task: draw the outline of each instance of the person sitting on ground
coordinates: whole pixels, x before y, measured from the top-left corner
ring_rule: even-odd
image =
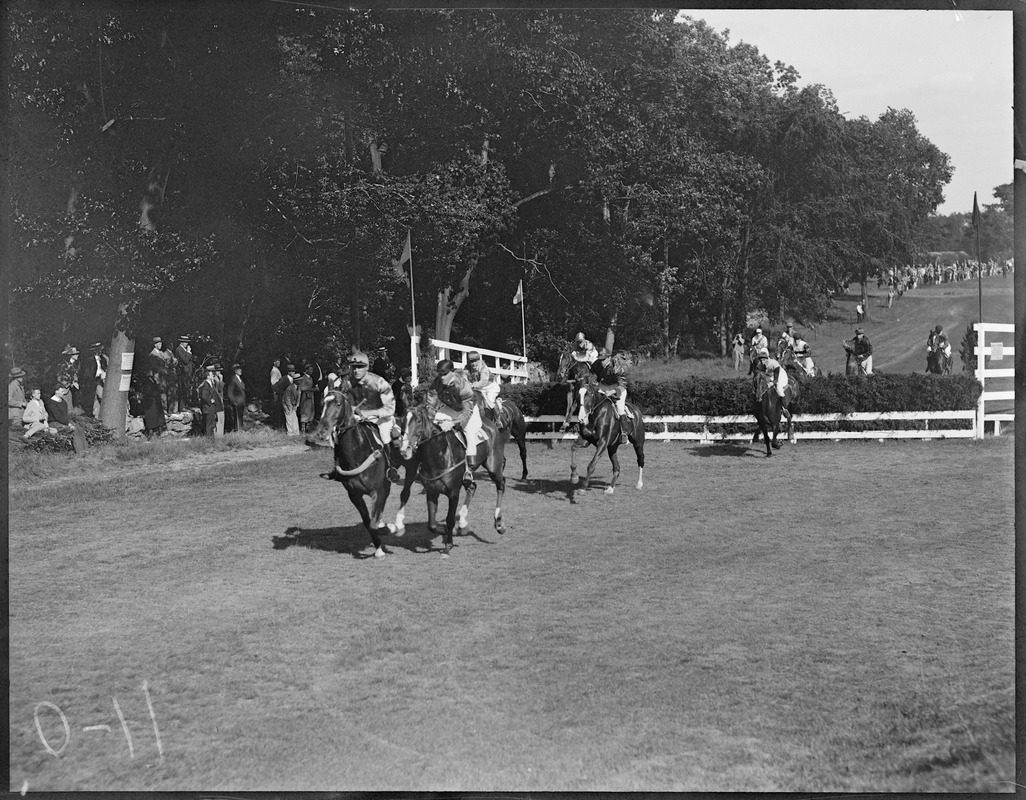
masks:
[[[445,432],[457,428],[462,429],[466,438],[467,459],[463,482],[467,486],[473,483],[472,459],[476,453],[478,436],[482,427],[482,421],[469,380],[463,375],[456,371],[451,360],[446,359],[439,362],[436,367],[436,375],[429,388],[437,394],[441,406],[435,414],[434,422]]]
[[[41,388],[35,387],[30,390],[30,398],[22,415],[22,420],[26,430],[22,438],[26,441],[35,434],[41,432],[47,432],[51,434],[56,434],[56,429],[49,427],[47,412],[41,394]]]
[[[399,480],[399,475],[396,466],[401,460],[393,440],[401,433],[395,425],[395,399],[390,384],[382,377],[369,371],[369,357],[361,351],[354,351],[349,359],[350,373],[347,380],[343,381],[342,391],[348,395],[355,415],[359,420],[370,422],[376,426],[387,464],[386,474],[389,480]]]
[[[615,408],[621,424],[621,444],[626,443],[629,433],[633,433],[633,418],[626,410],[627,392],[627,377],[615,363],[611,354],[604,347],[599,350],[599,357],[592,369],[597,379],[596,390],[614,401]]]
[[[766,371],[772,380],[777,394],[783,400],[788,383],[788,377],[787,372],[776,359],[771,358],[769,354],[768,348],[762,348],[756,354],[756,358],[753,362],[751,371]]]
[[[62,427],[75,428],[70,421],[70,411],[68,399],[71,393],[71,387],[59,385],[55,389],[53,395],[49,398],[43,399],[44,406],[48,417],[53,422],[55,427]]]
[[[467,362],[466,373],[473,389],[481,394],[487,411],[488,415],[498,428],[502,428],[503,424],[501,416],[501,400],[498,396],[501,387],[498,381],[493,380],[491,373],[478,351],[469,351],[467,355]]]

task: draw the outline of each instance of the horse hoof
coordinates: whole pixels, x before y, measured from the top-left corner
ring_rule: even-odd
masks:
[[[429,524],[428,529],[430,533],[438,535],[444,534],[444,529],[436,526],[430,526]]]
[[[397,526],[390,522],[387,526],[389,533],[401,537],[405,532],[405,526]]]
[[[505,527],[502,525],[498,525],[495,529],[498,534],[503,535],[506,531]]]
[[[613,494],[614,492],[614,487],[610,486],[604,490],[605,495],[606,494]]]
[[[383,558],[385,557],[385,553],[383,549],[380,548],[376,550],[374,554],[374,558],[379,559]]]
[[[471,534],[472,530],[468,527],[457,528],[456,533],[457,536],[466,536]]]

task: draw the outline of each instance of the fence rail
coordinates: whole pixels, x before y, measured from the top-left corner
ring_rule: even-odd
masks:
[[[999,342],[992,342],[989,346],[986,341],[988,333],[1014,333],[1016,325],[1000,323],[974,323],[978,343],[975,349],[977,360],[976,377],[984,387],[977,405],[975,428],[976,438],[984,438],[986,422],[991,422],[994,427],[994,435],[1001,435],[1001,422],[1014,421],[1014,412],[986,413],[986,402],[1014,400],[1015,394],[1014,390],[986,390],[987,379],[1015,377],[1015,368],[997,367],[988,367],[985,360],[998,361],[1010,358],[1014,364],[1015,348]]]
[[[428,343],[436,349],[436,359],[441,360],[440,352],[448,350],[461,354],[451,360],[461,369],[466,367],[466,354],[471,351],[476,351],[481,354],[490,371],[494,374],[508,378],[513,382],[526,381],[529,376],[526,367],[527,360],[525,356],[506,353],[474,346],[469,346],[431,338]],[[488,362],[488,359],[494,360],[494,364]]]
[[[841,440],[846,439],[921,439],[976,438],[975,425],[961,429],[929,429],[930,420],[965,420],[974,422],[977,412],[971,409],[957,411],[882,412],[854,412],[850,414],[796,414],[793,418],[794,423],[908,421],[923,422],[924,428],[920,430],[889,429],[860,431],[805,430],[798,435],[803,439]],[[712,426],[738,424],[756,424],[754,414],[711,416],[700,415],[650,416],[643,417],[646,427],[646,439],[665,441],[695,441],[701,443],[732,440],[749,440],[754,432],[727,432],[711,430]],[[542,415],[524,418],[528,424],[549,425],[551,430],[529,430],[526,435],[528,439],[543,440],[573,440],[579,438],[575,432],[557,430],[564,418],[558,415]],[[679,424],[702,425],[702,431],[670,431],[669,426]],[[662,426],[662,430],[652,430],[652,426]]]

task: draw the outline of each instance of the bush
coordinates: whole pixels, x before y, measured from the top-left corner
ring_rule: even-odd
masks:
[[[798,414],[906,411],[934,411],[967,410],[975,408],[982,389],[974,377],[967,375],[949,375],[904,374],[864,376],[827,375],[803,380],[801,397],[793,410]],[[747,378],[715,379],[691,377],[677,380],[632,382],[628,387],[630,400],[649,416],[703,415],[708,416],[751,414],[752,398],[751,380]],[[527,417],[565,413],[566,391],[564,386],[550,383],[506,384],[501,393],[516,404]]]

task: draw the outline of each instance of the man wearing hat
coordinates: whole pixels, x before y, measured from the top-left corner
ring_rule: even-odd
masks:
[[[750,374],[759,371],[766,371],[773,380],[777,395],[783,400],[785,396],[785,391],[788,384],[788,373],[777,360],[770,357],[768,348],[764,347],[756,351],[750,370]]]
[[[787,323],[785,331],[780,336],[778,340],[778,354],[782,354],[785,349],[788,348],[794,349],[794,328],[792,323]]]
[[[24,388],[24,378],[26,374],[23,369],[16,367],[9,370],[9,392],[8,396],[9,424],[21,426],[22,416],[27,405]]]
[[[873,351],[872,345],[866,337],[862,328],[856,328],[855,333],[851,348],[851,351],[855,357],[859,366],[859,374],[864,374],[869,375],[873,374],[872,369],[873,361],[872,357]]]
[[[387,381],[391,382],[394,376],[394,367],[388,356],[388,351],[386,347],[379,347],[376,351],[376,357],[372,366],[371,372],[383,378]]]
[[[287,436],[296,436],[300,435],[298,416],[298,410],[301,398],[301,394],[297,384],[300,374],[294,364],[287,364],[284,376],[278,385],[282,392],[281,399]]]
[[[245,385],[242,379],[242,366],[236,362],[232,367],[232,372],[228,379],[225,388],[226,407],[231,411],[230,419],[233,431],[242,431],[244,427],[244,416],[246,399],[245,390]]]
[[[348,395],[355,414],[359,418],[373,423],[377,426],[380,439],[389,462],[388,475],[390,480],[398,480],[398,473],[395,467],[399,462],[399,457],[393,441],[393,434],[395,411],[395,397],[391,387],[385,378],[369,370],[369,357],[361,351],[354,351],[349,359],[350,373],[347,379],[343,381],[342,391]]]
[[[71,405],[81,408],[80,387],[78,375],[79,369],[79,350],[72,345],[67,345],[62,352],[64,359],[57,373],[57,383],[69,389],[71,397]]]
[[[84,410],[87,415],[98,418],[104,388],[103,384],[106,376],[107,358],[103,351],[103,343],[94,341],[90,348],[90,355],[84,362],[82,366],[82,393]]]
[[[498,396],[501,388],[500,383],[493,379],[489,369],[478,352],[473,350],[468,352],[466,372],[472,389],[480,393],[483,399],[485,407],[490,413],[489,415],[498,428],[503,428],[501,414],[501,400]]]
[[[754,334],[750,343],[750,357],[753,362],[757,359],[760,351],[764,348],[768,349],[768,339],[764,334],[761,326],[757,326]]]
[[[192,402],[192,384],[194,367],[193,362],[194,358],[191,348],[191,341],[189,336],[183,335],[178,337],[178,343],[175,348],[174,353],[176,364],[177,392],[178,406],[179,411],[189,408]]]
[[[467,462],[463,482],[466,486],[473,483],[473,472],[471,466],[471,461],[477,450],[477,438],[482,426],[482,421],[478,407],[474,400],[473,390],[467,378],[455,371],[452,360],[444,359],[437,364],[435,377],[430,388],[435,391],[442,405],[436,413],[434,421],[446,432],[455,427],[463,429],[467,444]]]
[[[217,363],[206,366],[206,374],[198,389],[200,408],[204,418],[204,431],[205,435],[213,437],[216,433],[218,411],[223,412],[223,401],[220,393],[216,387],[216,373],[219,368]]]
[[[162,410],[166,410],[168,406],[168,390],[169,376],[173,369],[173,357],[171,353],[163,349],[161,336],[154,336],[152,349],[148,355],[148,363],[149,371],[159,390]]]

